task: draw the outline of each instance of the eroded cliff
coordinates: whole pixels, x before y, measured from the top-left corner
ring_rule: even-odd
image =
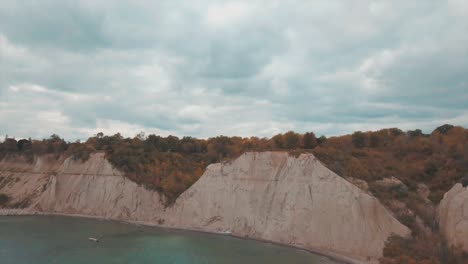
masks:
[[[190,188],[180,196],[172,207],[166,208],[160,195],[129,180],[111,166],[102,154],[93,154],[87,162],[50,157],[36,158],[32,164],[19,160],[5,160],[0,163],[1,178],[0,192],[12,197],[8,205],[22,206],[26,212],[39,212],[84,215],[139,222],[178,228],[183,228],[213,232],[224,232],[239,236],[271,241],[303,248],[331,255],[345,257],[356,262],[374,262],[381,256],[384,243],[390,234],[408,235],[409,230],[401,224],[374,198],[326,168],[311,154],[303,154],[296,158],[283,152],[263,152],[259,153],[246,153],[232,162],[210,165],[202,177]]]
[[[446,193],[438,208],[439,227],[450,245],[461,248],[468,253],[468,187],[464,187],[458,182],[450,191]]]
[[[153,221],[164,209],[161,196],[157,192],[149,191],[144,187],[133,182],[123,176],[121,172],[113,168],[101,152],[94,154],[84,163],[79,160],[56,158],[45,156],[38,157],[32,164],[19,161],[4,161],[0,163],[4,186],[0,190],[11,197],[10,205],[24,207],[26,211],[31,211],[92,216],[123,220],[146,221]]]
[[[376,260],[381,254],[385,241],[390,234],[407,235],[409,230],[397,221],[375,198],[363,192],[358,188],[326,168],[312,154],[304,154],[296,158],[282,152],[263,152],[261,153],[246,153],[229,164],[216,164],[209,166],[201,179],[178,199],[168,215],[169,226],[220,232],[228,232],[238,236],[275,241],[316,251],[347,256],[361,260]]]

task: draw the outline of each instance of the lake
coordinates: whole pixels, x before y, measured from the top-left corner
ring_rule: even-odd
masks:
[[[92,219],[56,216],[0,216],[0,264],[76,264],[101,263],[124,264],[232,264],[236,263],[249,264],[267,263],[272,264],[335,264],[339,263],[326,257],[317,255],[301,250],[250,240],[246,240],[227,236],[188,231],[183,231],[152,227],[146,227],[112,221],[108,221]],[[98,237],[102,236],[99,243],[90,242],[87,237]]]

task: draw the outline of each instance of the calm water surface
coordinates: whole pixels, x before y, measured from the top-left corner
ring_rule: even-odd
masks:
[[[0,217],[0,263],[5,264],[78,264],[98,263],[133,264],[238,264],[256,264],[260,263],[277,264],[334,264],[338,263],[325,257],[316,255],[300,250],[249,240],[244,240],[226,236],[184,231],[145,227],[109,221],[68,217],[50,216],[24,216]],[[87,240],[91,236],[103,236],[100,243],[94,243]]]

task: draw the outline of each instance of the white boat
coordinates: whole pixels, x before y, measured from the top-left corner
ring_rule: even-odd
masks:
[[[88,240],[90,240],[90,241],[98,243],[99,241],[99,239],[97,238],[89,237]]]

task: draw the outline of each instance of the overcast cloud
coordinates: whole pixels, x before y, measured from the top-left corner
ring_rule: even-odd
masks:
[[[289,130],[301,132],[310,131],[329,136],[347,133],[357,130],[372,130],[388,127],[407,129],[420,128],[428,132],[445,122],[468,127],[468,0],[363,1],[178,1],[18,1],[2,0],[0,4],[0,135],[40,138],[56,133],[69,140],[82,139],[101,131],[107,134],[120,132],[126,136],[133,136],[141,131],[166,135],[207,137],[219,135],[268,136]]]

